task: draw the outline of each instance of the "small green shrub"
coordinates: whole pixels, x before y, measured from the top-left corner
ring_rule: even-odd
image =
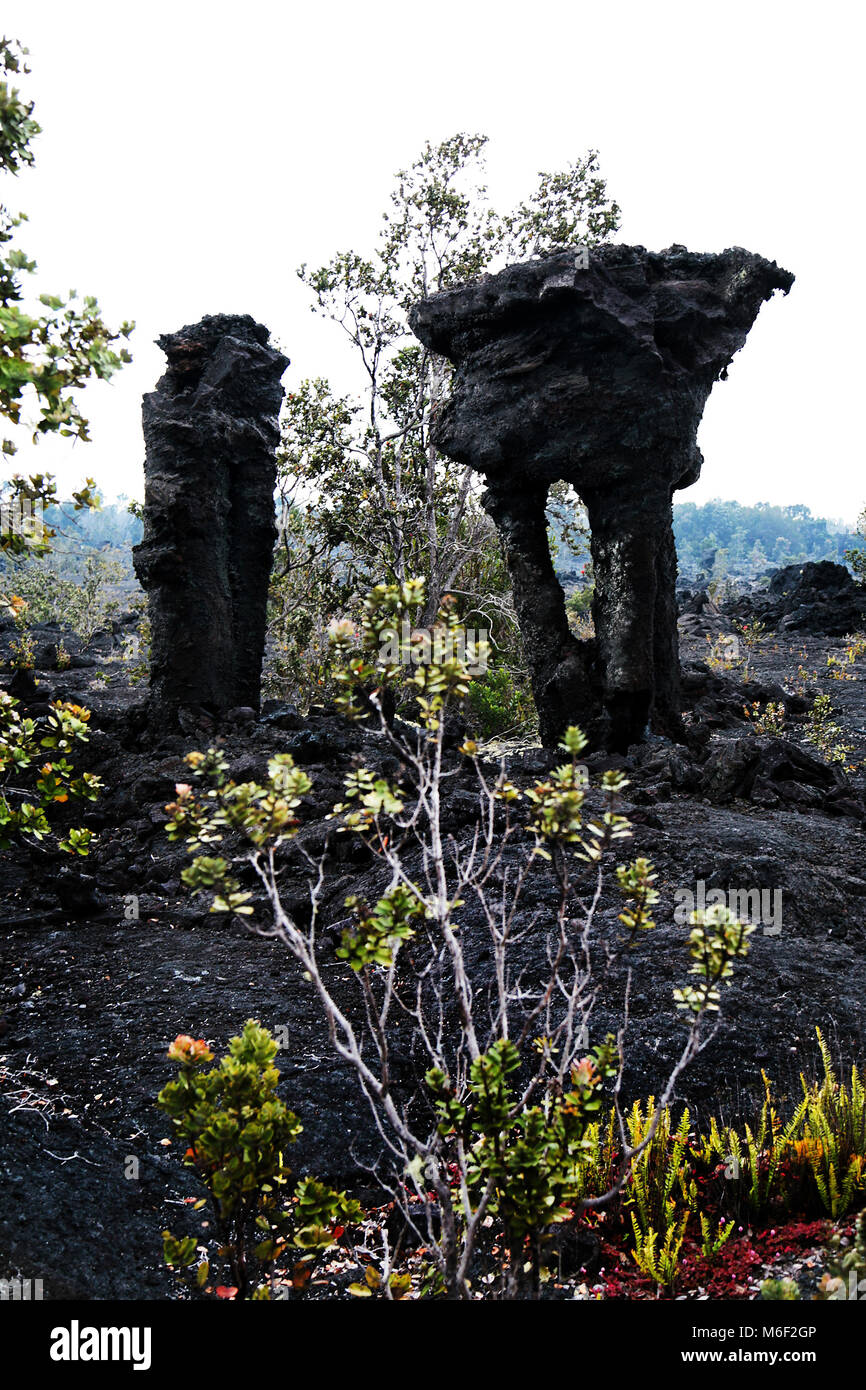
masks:
[[[771,637],[773,633],[768,630],[766,624],[757,618],[747,622],[736,624],[744,645],[750,653],[757,649],[765,638]]]
[[[228,1055],[210,1070],[203,1070],[215,1057],[204,1041],[180,1034],[169,1048],[168,1057],[179,1065],[178,1078],[164,1087],[156,1102],[171,1118],[174,1134],[187,1145],[183,1162],[195,1170],[208,1192],[219,1241],[217,1255],[229,1269],[231,1285],[218,1284],[218,1294],[239,1299],[269,1300],[274,1293],[277,1264],[291,1262],[290,1288],[302,1294],[318,1259],[340,1239],[340,1227],[363,1219],[359,1203],[307,1176],[288,1192],[290,1172],[284,1161],[284,1151],[297,1140],[303,1126],[277,1095],[279,1072],[272,1062],[278,1046],[270,1033],[254,1020],[248,1020],[241,1035],[230,1039]],[[194,1266],[197,1286],[208,1287],[212,1264],[194,1236],[179,1238],[164,1230],[164,1261],[178,1271]],[[207,1200],[202,1198],[195,1206],[199,1211]]]
[[[834,720],[834,714],[829,695],[821,694],[816,697],[807,716],[804,736],[807,742],[814,746],[825,760],[830,763],[845,763],[854,746],[845,742],[843,729]]]
[[[591,613],[593,601],[595,596],[595,587],[594,583],[581,588],[575,589],[566,601],[566,611],[569,617],[582,617]]]
[[[856,579],[861,584],[866,584],[866,548],[858,548],[845,551],[845,559],[853,571]],[[866,508],[858,519],[857,528],[857,533],[866,540]]]
[[[800,1297],[799,1288],[795,1281],[789,1278],[775,1279],[771,1278],[763,1281],[760,1286],[760,1295],[762,1300],[769,1301],[797,1301]]]
[[[831,1249],[839,1253],[820,1282],[816,1296],[819,1301],[839,1301],[845,1299],[855,1300],[866,1297],[866,1210],[862,1210],[855,1223],[853,1241],[845,1248],[841,1233],[837,1232],[831,1240]]]
[[[465,707],[468,726],[482,738],[490,738],[506,734],[520,733],[532,727],[536,717],[530,689],[526,680],[507,667],[500,666],[475,679],[470,687]]]
[[[756,701],[743,707],[746,716],[755,732],[760,735],[781,736],[784,732],[786,712],[784,702],[769,702],[763,705]]]
[[[119,608],[118,600],[111,592],[128,574],[117,561],[87,556],[80,582],[67,578],[56,570],[57,556],[37,560],[29,559],[12,562],[9,579],[16,596],[23,601],[27,622],[60,622],[71,629],[86,643],[115,616]]]
[[[90,711],[74,704],[58,701],[51,706],[51,714],[34,719],[20,714],[17,700],[5,692],[0,692],[0,849],[9,849],[17,839],[41,842],[53,833],[48,812],[71,799],[95,802],[102,783],[96,775],[86,772],[77,776],[67,757],[75,742],[86,742]],[[88,853],[93,836],[88,828],[71,828],[59,842],[59,848],[65,852],[82,856]],[[54,750],[49,759],[43,750]]]

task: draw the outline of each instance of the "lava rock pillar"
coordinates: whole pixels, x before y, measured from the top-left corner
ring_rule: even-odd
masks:
[[[587,722],[594,716],[593,645],[579,642],[570,631],[562,589],[555,574],[550,551],[546,513],[546,488],[524,491],[516,495],[490,487],[481,500],[503,539],[516,613],[527,658],[542,744],[555,744],[569,722]]]
[[[537,258],[422,300],[410,311],[410,325],[425,347],[447,358],[454,367],[451,390],[433,422],[433,442],[446,456],[483,474],[487,486],[484,501],[503,538],[544,744],[555,745],[569,721],[581,722],[595,744],[622,751],[650,731],[681,738],[675,556],[671,504],[673,492],[696,481],[703,461],[695,439],[707,396],[744,343],[762,304],[778,289],[787,293],[795,277],[772,262],[737,247],[717,254],[694,253],[679,245],[657,253],[638,246],[605,245],[577,255],[572,250]],[[564,599],[548,553],[544,512],[549,487],[558,480],[571,484],[587,507],[596,580],[595,639],[579,644],[568,631]]]
[[[267,593],[276,533],[274,495],[282,377],[289,360],[269,345],[269,331],[249,316],[216,315],[157,339],[169,363],[155,390],[144,397],[142,413],[146,454],[143,540],[134,550],[134,567],[147,594],[151,631],[151,716],[171,724],[184,707],[217,715],[239,705],[258,709],[265,638]]]
[[[602,695],[609,722],[608,741],[613,748],[622,749],[643,739],[651,723],[656,731],[675,738],[680,730],[679,669],[676,596],[676,555],[673,537],[670,489],[660,489],[649,493],[620,495],[586,490],[583,496],[589,519],[596,590],[593,609],[598,667],[601,673]]]

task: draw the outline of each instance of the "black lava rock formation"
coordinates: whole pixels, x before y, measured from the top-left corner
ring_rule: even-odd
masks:
[[[773,263],[737,247],[718,254],[696,254],[679,245],[657,254],[638,247],[608,244],[580,257],[570,251],[508,267],[500,273],[438,294],[414,306],[409,323],[424,345],[448,358],[456,368],[451,392],[435,423],[435,442],[446,455],[483,473],[486,479],[485,506],[503,533],[544,744],[555,744],[568,722],[579,720],[610,748],[622,749],[644,737],[648,726],[670,736],[681,737],[675,589],[676,561],[671,519],[671,493],[696,481],[703,461],[695,437],[709,393],[747,337],[762,303],[778,289],[788,292],[794,277]],[[579,643],[569,631],[562,592],[550,559],[544,513],[548,488],[560,478],[573,485],[588,508],[596,582],[595,644]]]
[[[857,583],[845,566],[828,560],[791,565],[772,573],[767,591],[737,600],[729,606],[729,611],[738,617],[756,617],[775,630],[816,635],[842,637],[866,626],[866,587]]]
[[[144,534],[134,553],[135,570],[148,595],[151,630],[151,714],[156,721],[174,723],[184,706],[217,714],[242,705],[258,709],[265,634],[267,591],[276,531],[274,512],[275,456],[282,391],[280,380],[289,360],[270,346],[268,330],[248,316],[214,315],[156,340],[168,357],[168,368],[154,391],[144,397],[142,414],[146,448]]]

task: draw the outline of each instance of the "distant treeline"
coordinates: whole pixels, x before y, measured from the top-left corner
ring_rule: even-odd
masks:
[[[99,509],[75,511],[73,502],[66,502],[44,509],[44,523],[57,531],[59,549],[75,549],[79,547],[86,551],[127,550],[141,540],[143,528],[141,518],[129,512],[125,498],[115,503],[103,504]]]
[[[20,576],[23,571],[50,576],[77,584],[92,583],[96,574],[125,593],[137,589],[132,564],[132,547],[141,540],[143,528],[141,518],[129,512],[126,500],[122,498],[101,508],[76,510],[71,499],[45,508],[42,514],[44,526],[54,532],[50,551],[42,557],[0,552],[0,574]],[[25,587],[20,579],[15,580],[17,587]]]
[[[747,506],[731,501],[714,500],[700,505],[689,502],[675,504],[673,509],[675,537],[680,568],[684,574],[706,571],[711,552],[716,552],[712,573],[716,578],[728,573],[756,575],[767,569],[805,561],[827,559],[844,563],[845,551],[862,545],[862,537],[827,519],[813,516],[806,505],[781,506],[765,503]]]
[[[681,574],[687,576],[703,571],[720,578],[726,574],[757,575],[768,569],[809,560],[830,559],[844,564],[845,551],[862,547],[864,538],[825,518],[815,517],[806,505],[779,506],[763,502],[749,507],[732,501],[715,500],[702,504],[684,502],[673,505],[674,531]],[[125,498],[96,510],[74,511],[71,502],[45,509],[44,520],[58,531],[53,568],[75,571],[86,556],[101,554],[130,563],[129,550],[142,539],[141,517],[130,513]],[[589,558],[588,553],[578,554],[561,544],[555,562],[558,572],[576,575]],[[552,520],[552,530],[561,542],[561,525]]]

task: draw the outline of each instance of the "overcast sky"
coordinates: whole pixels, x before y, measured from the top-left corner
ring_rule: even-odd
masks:
[[[530,192],[538,169],[556,169],[593,146],[624,217],[618,239],[660,250],[675,241],[704,252],[739,245],[777,261],[798,277],[791,293],[766,304],[727,381],[715,387],[698,437],[706,459],[701,481],[678,498],[807,503],[816,513],[853,521],[866,502],[861,419],[864,369],[862,10],[853,4],[727,3],[536,3],[519,9],[467,0],[431,4],[186,0],[125,4],[114,0],[5,0],[2,26],[31,48],[29,90],[41,125],[36,166],[2,187],[3,201],[30,214],[20,242],[39,262],[39,289],[97,294],[109,322],[135,318],[134,363],[110,384],[97,383],[84,394],[94,442],[86,446],[56,440],[18,453],[19,469],[52,468],[66,488],[90,473],[106,493],[142,496],[140,398],[161,373],[164,359],[152,339],[212,312],[248,312],[266,323],[292,360],[285,384],[316,374],[350,386],[339,329],[314,317],[295,267],[373,244],[395,170],[411,162],[423,145],[462,130],[489,134],[488,173],[493,200],[505,207]]]

